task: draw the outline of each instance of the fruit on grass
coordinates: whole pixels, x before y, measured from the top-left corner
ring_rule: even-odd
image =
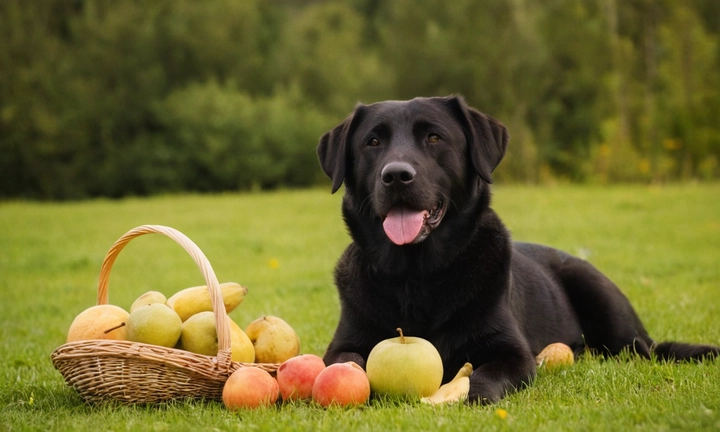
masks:
[[[536,358],[536,362],[539,367],[549,371],[553,371],[563,367],[572,365],[574,362],[574,355],[570,347],[562,343],[553,343],[544,348],[538,355]]]
[[[247,366],[239,368],[230,375],[223,388],[222,397],[223,402],[227,408],[233,411],[245,408],[256,408],[266,406],[270,406],[276,402],[279,396],[278,382],[268,372],[260,368]]]
[[[441,357],[436,348],[428,341],[418,337],[405,337],[401,329],[397,329],[401,336],[380,341],[371,351],[366,362],[367,375],[373,392],[392,396],[415,397],[424,397],[433,394],[441,385],[443,374],[443,366]]]
[[[300,340],[293,328],[286,322],[279,317],[271,316],[265,316],[250,323],[246,329],[246,333],[254,345],[255,351],[255,361],[259,363],[281,363],[288,359],[299,355],[300,351]]]
[[[313,385],[319,373],[325,369],[325,365],[323,359],[316,355],[312,354],[306,354],[293,357],[285,361],[279,367],[276,375],[280,391],[283,401],[294,400],[307,400],[312,398]]]
[[[231,359],[238,362],[251,363],[255,361],[255,352],[254,347],[251,341],[245,333],[232,319],[228,317],[230,327],[231,347],[232,354]]]
[[[154,303],[140,306],[130,313],[127,322],[127,338],[132,341],[168,347],[174,347],[178,341],[182,331],[182,322],[177,314],[174,310],[163,303]]]
[[[451,381],[443,385],[431,395],[426,397],[421,398],[421,402],[430,404],[453,403],[451,402],[463,401],[466,399],[469,392],[470,383],[469,378],[473,371],[472,363],[465,363]]]
[[[203,285],[184,289],[174,294],[167,300],[166,304],[174,309],[183,321],[200,312],[207,311],[213,311],[208,287]],[[221,283],[220,287],[226,312],[229,313],[237,307],[244,299],[247,292],[247,288],[233,282]]]
[[[319,373],[314,383],[312,393],[312,399],[323,407],[327,407],[331,405],[347,406],[354,405],[360,405],[366,403],[370,395],[370,384],[367,376],[365,372],[359,365],[353,362],[331,364]]]
[[[148,291],[136,299],[133,303],[130,308],[130,314],[136,309],[141,306],[157,303],[165,304],[167,300],[164,294],[160,292],[156,291]]]
[[[127,340],[127,333],[125,325],[129,315],[127,311],[115,305],[104,304],[93,306],[83,311],[75,317],[69,329],[67,337],[67,342],[96,339]]]

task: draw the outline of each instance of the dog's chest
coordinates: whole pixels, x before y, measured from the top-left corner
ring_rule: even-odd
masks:
[[[452,316],[452,306],[447,286],[442,282],[428,280],[394,279],[379,282],[375,287],[377,297],[380,301],[375,305],[377,309],[371,312],[374,318],[381,321],[382,326],[393,329],[401,327],[410,334],[425,334],[435,331],[444,325]]]

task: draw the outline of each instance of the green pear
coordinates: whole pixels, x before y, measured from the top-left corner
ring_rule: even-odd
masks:
[[[174,347],[179,339],[182,329],[182,322],[180,318],[173,309],[162,303],[154,303],[152,304],[140,306],[130,313],[127,323],[127,334],[128,340],[167,347]]]
[[[136,309],[141,306],[157,303],[161,303],[165,304],[167,300],[165,295],[163,293],[156,291],[148,291],[136,299],[131,306],[130,311],[131,313]]]
[[[182,332],[180,338],[181,347],[186,350],[194,353],[211,356],[217,355],[218,351],[218,341],[215,323],[215,317],[213,312],[209,311],[204,311],[193,315],[182,324]]]

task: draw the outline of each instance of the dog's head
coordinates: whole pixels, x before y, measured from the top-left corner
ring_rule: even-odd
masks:
[[[367,212],[371,218],[381,221],[385,234],[396,245],[420,243],[440,226],[449,208],[454,207],[456,212],[480,182],[492,183],[492,172],[504,156],[508,140],[506,128],[498,121],[467,106],[461,97],[418,98],[408,101],[389,101],[366,105],[358,105],[353,113],[342,123],[323,135],[317,149],[322,169],[332,180],[333,194],[345,181],[346,191],[360,207],[357,212]]]

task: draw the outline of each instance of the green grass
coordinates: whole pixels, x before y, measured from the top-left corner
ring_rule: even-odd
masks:
[[[296,328],[302,340],[303,352],[322,354],[333,333],[339,310],[332,280],[333,264],[349,240],[339,214],[340,196],[317,190],[257,194],[165,197],[60,204],[13,202],[0,205],[0,430],[368,430],[626,430],[710,430],[720,428],[720,361],[679,365],[629,359],[604,360],[585,356],[573,367],[556,374],[540,374],[533,386],[510,396],[492,407],[464,406],[428,407],[415,402],[381,399],[359,409],[324,409],[308,404],[289,404],[259,411],[230,413],[219,403],[179,401],[159,406],[86,405],[53,368],[48,355],[62,343],[73,316],[95,302],[97,277],[106,250],[122,233],[140,224],[165,224],[179,229],[196,242],[209,258],[220,281],[238,281],[251,290],[242,306],[231,314],[242,327],[263,314],[280,315]],[[592,187],[570,186],[544,187],[496,186],[493,204],[517,239],[540,242],[584,255],[619,284],[635,306],[653,337],[720,344],[720,184],[692,184],[657,187],[635,186]],[[182,249],[170,240],[153,234],[133,240],[116,261],[110,282],[110,302],[127,308],[145,290],[156,289],[169,294],[181,288],[203,283],[199,271]],[[497,414],[499,408],[509,413],[505,419]]]

